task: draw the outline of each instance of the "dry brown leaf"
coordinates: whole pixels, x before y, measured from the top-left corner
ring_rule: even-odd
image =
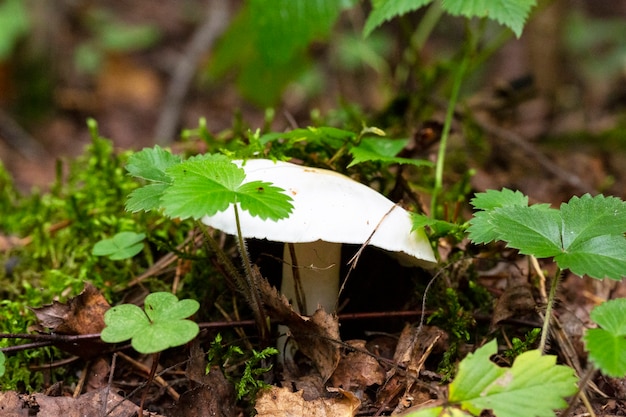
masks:
[[[67,303],[62,303],[55,301],[51,304],[46,305],[38,308],[31,308],[37,317],[42,326],[50,329],[59,334],[72,335],[100,333],[104,327],[104,314],[110,307],[109,303],[106,301],[98,289],[91,284],[86,283],[82,292],[77,296],[69,299]]]
[[[375,384],[382,385],[385,380],[385,371],[374,357],[365,353],[366,349],[366,342],[363,340],[353,340],[345,342],[354,348],[354,351],[349,351],[346,355],[342,357],[337,368],[330,379],[332,386],[341,388],[355,392],[362,392],[368,387]]]
[[[79,335],[100,333],[104,327],[104,313],[111,307],[97,288],[87,282],[82,292],[76,297],[69,299],[67,303],[62,303],[55,301],[51,304],[36,308],[30,308],[38,318],[40,324],[34,328],[41,331],[47,328],[58,334],[65,335]],[[100,354],[102,343],[98,340],[81,341],[78,345],[71,343],[59,344],[58,347],[76,355],[86,358]]]
[[[526,283],[517,285],[517,284],[508,285],[503,294],[497,300],[492,317],[491,329],[493,330],[501,321],[514,317],[520,317],[536,311],[536,303],[534,299],[530,285]]]
[[[304,416],[311,417],[353,417],[361,402],[352,394],[348,392],[340,390],[337,397],[326,398],[322,398],[311,401],[306,401],[302,396],[302,392],[293,393],[287,388],[272,387],[271,389],[262,392],[255,405],[258,417],[300,417]]]
[[[205,355],[199,345],[199,341],[195,339],[191,344],[189,361],[186,371],[187,377],[196,383],[196,386],[182,394],[180,398],[168,414],[171,417],[201,417],[205,416],[226,417],[233,417],[237,415],[235,392],[233,384],[226,379],[219,367],[212,367],[209,373],[205,373],[206,366]]]
[[[284,324],[289,327],[291,335],[299,347],[301,353],[311,359],[324,381],[328,380],[335,370],[339,362],[340,356],[340,350],[339,343],[340,339],[338,318],[334,315],[327,313],[322,309],[317,310],[311,317],[304,317],[295,312],[289,304],[286,298],[275,288],[271,287],[267,280],[263,279],[259,283],[259,290],[268,314],[272,320]]]
[[[69,417],[99,416],[104,415],[111,417],[131,417],[137,413],[138,407],[112,391],[108,393],[103,389],[85,394],[77,398],[65,397],[66,396],[52,397],[37,393],[30,395],[22,395],[11,391],[0,394],[0,409],[3,417],[26,417],[32,415],[39,417],[56,417],[60,416]],[[106,409],[103,403],[106,397]],[[153,414],[149,415],[153,417],[159,417]]]

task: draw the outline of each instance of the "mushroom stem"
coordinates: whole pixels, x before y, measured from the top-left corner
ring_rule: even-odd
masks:
[[[292,260],[292,251],[289,244],[285,244],[283,258],[283,266],[281,291],[294,306],[295,310],[305,315],[312,315],[320,306],[327,312],[335,312],[339,288],[341,253],[341,244],[322,241],[313,242],[291,244],[295,255],[295,260]],[[299,307],[303,306],[303,312]]]
[[[341,243],[331,243],[318,240],[314,242],[306,243],[284,244],[283,265],[281,293],[292,303],[294,310],[304,315],[312,315],[320,307],[329,312],[335,312],[339,288],[341,253]],[[280,353],[279,360],[284,364],[291,364],[298,348],[287,335],[288,327],[280,325],[279,330],[280,335],[277,341],[277,346]],[[292,260],[292,253],[294,254],[296,260]],[[298,305],[302,305],[303,311]]]

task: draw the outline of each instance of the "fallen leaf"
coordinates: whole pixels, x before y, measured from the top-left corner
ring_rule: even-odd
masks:
[[[235,417],[238,412],[234,387],[224,376],[219,367],[211,367],[209,373],[205,373],[206,366],[205,355],[200,347],[197,338],[191,343],[189,363],[186,370],[186,375],[193,381],[197,383],[195,387],[183,393],[168,415],[172,417],[201,417],[205,416],[226,417]]]
[[[352,417],[360,406],[360,401],[352,394],[346,391],[339,390],[338,395],[330,398],[322,398],[311,401],[306,401],[302,396],[302,392],[293,393],[287,388],[272,387],[268,390],[262,391],[255,405],[258,417],[300,417],[304,416],[311,417]]]
[[[271,287],[267,280],[261,279],[259,283],[259,290],[268,314],[272,320],[288,326],[292,337],[298,345],[300,352],[312,360],[316,368],[322,377],[324,382],[328,380],[335,370],[341,357],[339,343],[340,339],[338,318],[334,315],[327,313],[322,309],[317,310],[311,317],[302,316],[294,311],[285,297],[275,288]]]
[[[97,288],[87,282],[82,292],[77,296],[68,300],[66,304],[55,301],[51,304],[36,308],[30,308],[38,318],[39,322],[35,329],[42,331],[46,328],[57,334],[66,335],[79,335],[100,333],[104,327],[104,313],[111,307]],[[59,343],[57,347],[84,358],[95,356],[101,353],[102,342],[98,339],[93,340],[69,343]]]
[[[138,406],[120,396],[113,391],[107,393],[105,388],[82,395],[77,398],[62,396],[54,397],[36,393],[31,395],[19,394],[12,391],[0,393],[0,409],[3,417],[25,417],[33,415],[40,417],[56,417],[60,416],[69,417],[97,416],[106,415],[110,417],[130,417],[137,416]],[[106,407],[102,405],[106,397]],[[152,413],[151,417],[160,417]]]
[[[366,342],[363,340],[353,340],[345,342],[356,350],[349,351],[342,357],[335,371],[330,379],[332,386],[337,387],[354,392],[362,392],[368,387],[376,384],[382,385],[385,380],[385,371],[375,358],[370,355],[366,354]]]

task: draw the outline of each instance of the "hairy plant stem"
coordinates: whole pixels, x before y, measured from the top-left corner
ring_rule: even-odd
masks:
[[[236,203],[233,205],[234,209],[237,232],[237,243],[245,273],[245,282],[242,289],[251,308],[255,317],[261,340],[265,342],[268,332],[264,311],[263,304],[258,290],[259,286],[257,283],[258,275],[253,273],[246,245],[242,234],[238,207]]]
[[[545,349],[549,332],[552,313],[556,292],[561,276],[562,271],[558,266],[555,274],[551,282],[544,319],[541,337],[540,341],[539,348],[542,353],[545,353]]]

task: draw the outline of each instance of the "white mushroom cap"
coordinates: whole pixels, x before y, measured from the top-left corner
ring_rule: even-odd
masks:
[[[283,189],[292,197],[294,209],[288,218],[277,221],[254,218],[246,211],[240,211],[241,230],[244,238],[254,238],[289,243],[313,242],[318,240],[337,243],[364,244],[374,231],[369,244],[388,251],[408,255],[401,257],[404,262],[415,265],[428,266],[437,261],[423,229],[411,232],[412,226],[410,214],[399,206],[394,207],[394,203],[371,188],[336,172],[317,168],[305,167],[285,162],[262,159],[251,159],[244,163],[236,161],[237,166],[242,166],[246,174],[245,182],[260,180],[268,182]],[[230,234],[236,234],[236,227],[232,210],[227,210],[214,215],[202,217],[203,223]]]

